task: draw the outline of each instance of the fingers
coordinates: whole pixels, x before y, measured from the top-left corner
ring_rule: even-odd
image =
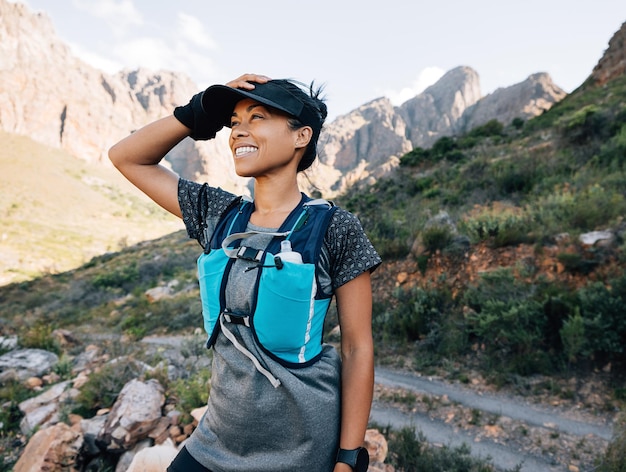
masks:
[[[250,90],[254,89],[254,83],[265,83],[272,79],[268,77],[263,75],[257,74],[244,74],[236,79],[235,79],[225,84],[230,87],[243,89]]]

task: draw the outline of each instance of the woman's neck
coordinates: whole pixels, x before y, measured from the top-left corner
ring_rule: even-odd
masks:
[[[270,227],[278,227],[297,205],[300,203],[302,196],[296,181],[289,183],[282,183],[274,181],[262,180],[255,180],[254,193],[255,210],[251,216],[251,222],[256,225]]]

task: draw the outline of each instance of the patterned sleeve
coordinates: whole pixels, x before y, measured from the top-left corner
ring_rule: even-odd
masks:
[[[382,260],[365,233],[357,217],[344,209],[338,208],[332,218],[325,237],[325,243],[330,253],[330,273],[333,289],[336,289],[368,270],[372,272],[379,266]]]
[[[188,234],[190,238],[198,240],[203,247],[206,243],[201,218],[205,217],[209,226],[209,234],[212,234],[212,230],[222,214],[237,196],[220,188],[207,186],[205,195],[202,199],[201,205],[198,204],[201,196],[203,185],[195,182],[180,178],[178,185],[178,197],[184,223]]]

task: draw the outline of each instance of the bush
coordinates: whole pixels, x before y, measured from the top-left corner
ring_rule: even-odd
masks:
[[[587,340],[585,353],[588,358],[597,360],[600,364],[612,362],[620,366],[626,365],[626,315],[626,273],[620,277],[609,281],[607,285],[600,282],[592,282],[578,292],[578,297],[580,301],[580,313],[584,321],[584,327]]]
[[[476,205],[474,209],[461,219],[460,225],[464,232],[475,242],[486,241],[490,241],[493,247],[498,247],[517,244],[523,242],[528,242],[530,239],[528,235],[529,227],[529,219],[524,210],[517,207],[503,204],[499,202],[495,202],[487,207]]]
[[[471,448],[465,444],[455,447],[445,445],[441,447],[433,447],[428,444],[424,435],[420,431],[417,435],[414,427],[405,427],[397,431],[389,431],[388,446],[390,452],[388,462],[399,471],[439,472],[443,471],[450,472],[495,472],[495,468],[492,464],[490,458],[483,459],[471,457]],[[520,465],[515,468],[504,472],[520,471]]]
[[[575,363],[584,351],[586,340],[584,320],[580,314],[579,310],[577,310],[575,315],[564,321],[560,332],[560,336],[562,341],[564,353],[569,363]]]
[[[176,401],[177,407],[184,414],[184,420],[189,421],[191,418],[189,414],[192,410],[203,406],[207,403],[210,391],[210,385],[209,381],[212,373],[207,369],[197,371],[192,377],[182,379],[178,379],[170,383],[169,390],[171,396],[175,397]]]
[[[427,337],[432,332],[436,332],[447,306],[450,302],[449,296],[445,292],[438,290],[427,290],[417,287],[413,287],[409,289],[399,288],[393,293],[396,299],[395,308],[374,316],[373,323],[373,330],[376,336],[388,340],[393,340],[405,342],[413,342]]]
[[[85,416],[93,416],[99,409],[112,407],[119,393],[127,382],[142,375],[142,366],[131,358],[128,358],[107,364],[97,371],[91,374],[88,380],[82,388],[76,399],[77,408],[76,412]]]
[[[464,296],[464,301],[473,310],[467,315],[468,329],[486,349],[494,365],[507,371],[525,375],[536,373],[547,373],[551,370],[549,359],[545,353],[545,334],[547,322],[543,304],[534,298],[535,286],[517,281],[509,269],[501,269],[483,275],[477,285],[468,289]]]
[[[57,340],[52,335],[53,327],[48,321],[40,320],[30,327],[24,328],[18,337],[19,337],[19,344],[25,348],[41,349],[60,354],[61,352],[61,348]]]
[[[424,246],[426,251],[433,252],[444,249],[453,241],[453,235],[451,227],[447,225],[435,225],[425,229],[422,233],[422,243]]]
[[[614,436],[598,466],[595,470],[598,472],[626,472],[626,412],[622,412],[618,418],[614,425]]]

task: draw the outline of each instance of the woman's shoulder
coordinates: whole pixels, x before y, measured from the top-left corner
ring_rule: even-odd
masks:
[[[362,231],[362,226],[358,217],[351,212],[341,207],[337,206],[331,218],[329,226],[329,230],[336,232],[354,231],[355,230]]]

